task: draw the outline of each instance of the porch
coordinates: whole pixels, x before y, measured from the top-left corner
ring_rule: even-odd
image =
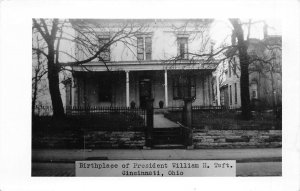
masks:
[[[152,97],[154,101],[153,105],[155,109],[165,109],[177,107],[183,107],[184,103],[181,99],[184,93],[183,90],[187,88],[193,99],[193,105],[208,106],[217,106],[217,84],[212,75],[212,70],[157,70],[145,71],[112,71],[90,72],[81,72],[83,71],[74,72],[69,84],[66,85],[66,106],[92,107],[96,106],[115,107],[145,108],[145,100]],[[184,87],[183,82],[185,79],[181,76],[187,76],[189,81],[189,87]]]

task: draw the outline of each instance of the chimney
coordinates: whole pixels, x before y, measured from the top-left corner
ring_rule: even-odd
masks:
[[[236,45],[236,36],[234,31],[232,31],[231,39],[231,43],[232,45]]]
[[[264,22],[263,31],[264,38],[265,40],[268,36],[268,24],[267,26],[266,22]]]
[[[214,50],[215,43],[216,42],[212,41],[211,40],[210,49],[211,54],[213,54]]]

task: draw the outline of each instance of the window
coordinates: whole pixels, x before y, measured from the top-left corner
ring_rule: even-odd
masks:
[[[179,37],[177,38],[178,48],[178,55],[180,59],[188,59],[188,38],[186,37]]]
[[[251,99],[257,99],[258,98],[257,87],[257,83],[256,82],[252,82],[251,85]]]
[[[237,64],[235,56],[233,59],[233,71],[236,76],[236,72]]]
[[[152,46],[152,41],[151,37],[145,37],[145,46],[146,60],[151,60]]]
[[[229,61],[228,66],[229,77],[231,77],[231,61],[230,63]]]
[[[235,104],[237,104],[237,84],[236,83],[234,84],[235,88]]]
[[[137,38],[137,56],[138,60],[151,60],[152,50],[152,41],[151,37],[148,36],[144,37],[142,36]]]
[[[176,99],[191,98],[189,97],[194,98],[196,97],[196,87],[195,78],[191,76],[183,77],[174,76],[173,85],[173,99]]]
[[[69,89],[69,105],[72,106],[72,84],[70,84]]]
[[[216,77],[214,76],[211,82],[212,96],[214,102],[216,100],[215,95],[215,91],[214,84],[216,83],[215,80],[216,82]]]
[[[137,40],[137,54],[138,60],[144,60],[144,41],[143,37],[138,37]]]
[[[230,105],[232,105],[232,88],[230,84],[229,89],[230,93],[229,91],[230,95],[230,99],[229,102],[230,100]]]
[[[99,82],[99,101],[102,102],[110,102],[112,99],[112,88],[111,84],[108,79],[100,79]]]
[[[109,43],[110,39],[108,38],[99,38],[99,44],[100,48],[103,47],[103,49],[100,53],[99,58],[100,61],[109,61],[110,59],[110,48]]]

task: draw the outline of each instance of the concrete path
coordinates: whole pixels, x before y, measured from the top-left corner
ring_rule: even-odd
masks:
[[[166,118],[165,118],[163,114],[154,114],[154,128],[165,128],[180,127],[178,124]]]

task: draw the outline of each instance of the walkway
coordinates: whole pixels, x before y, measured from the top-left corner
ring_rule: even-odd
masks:
[[[154,114],[154,128],[168,128],[181,127],[178,124],[166,118],[165,118],[163,114]]]

